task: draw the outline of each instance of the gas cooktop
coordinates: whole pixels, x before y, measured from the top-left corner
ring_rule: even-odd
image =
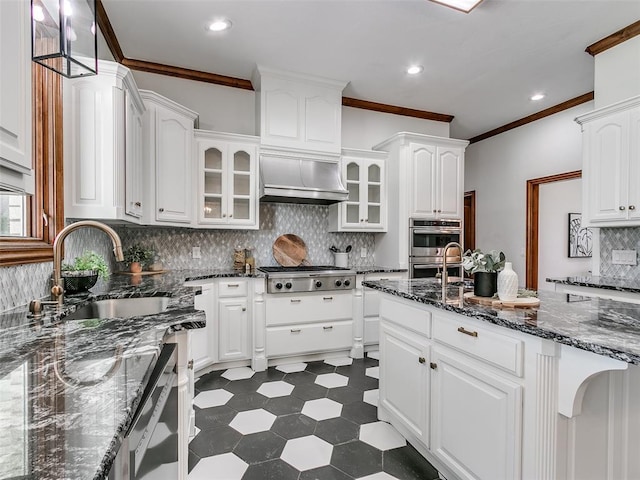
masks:
[[[282,273],[305,272],[318,272],[341,271],[347,271],[351,269],[333,266],[307,265],[300,265],[302,266],[288,267],[280,266],[276,266],[258,267],[259,270],[265,273]]]
[[[257,269],[267,274],[267,293],[323,292],[324,291],[349,290],[355,288],[356,279],[356,275],[354,271],[346,268],[331,266],[316,266],[305,265],[296,267],[284,267],[278,266],[260,267]]]

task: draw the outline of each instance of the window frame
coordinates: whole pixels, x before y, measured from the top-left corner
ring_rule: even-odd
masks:
[[[28,224],[30,235],[26,237],[0,237],[0,267],[6,266],[53,261],[53,242],[58,232],[64,227],[63,190],[63,122],[62,77],[54,72],[32,62],[31,68],[32,94],[32,115],[33,167],[35,178],[35,191],[28,206]]]

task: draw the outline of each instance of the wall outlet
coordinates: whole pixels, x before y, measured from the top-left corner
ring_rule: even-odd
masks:
[[[630,265],[634,266],[637,265],[637,257],[636,250],[612,250],[612,264],[617,265]]]
[[[360,257],[362,258],[366,258],[367,256],[367,248],[365,247],[361,247],[360,253]]]
[[[192,258],[195,259],[200,259],[201,257],[201,251],[199,246],[196,246],[192,247]]]

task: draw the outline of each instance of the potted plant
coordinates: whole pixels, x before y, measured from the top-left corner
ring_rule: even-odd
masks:
[[[464,270],[474,275],[474,293],[476,296],[491,297],[497,292],[497,278],[498,272],[504,268],[506,258],[503,252],[492,250],[484,254],[479,248],[473,251],[467,250],[462,258],[462,263]]]
[[[140,273],[147,262],[153,259],[154,253],[153,249],[148,248],[136,243],[127,248],[123,253],[125,262],[129,265],[130,271],[133,273]]]
[[[98,278],[105,280],[109,277],[109,268],[103,256],[93,251],[84,251],[83,254],[76,258],[72,264],[63,264],[61,275],[65,292],[70,293],[75,293],[85,291],[94,286]]]

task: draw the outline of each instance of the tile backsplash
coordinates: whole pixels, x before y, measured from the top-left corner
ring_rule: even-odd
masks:
[[[370,233],[328,233],[328,207],[322,206],[287,204],[261,204],[260,209],[260,230],[209,230],[182,228],[125,226],[113,226],[122,238],[124,248],[136,242],[153,247],[165,269],[232,268],[232,253],[236,246],[252,247],[257,266],[276,265],[272,253],[272,244],[279,235],[290,233],[300,236],[307,245],[309,263],[320,265],[333,265],[333,257],[329,249],[332,244],[344,251],[347,245],[353,245],[348,264],[356,266],[369,266],[374,264],[374,235]],[[52,262],[0,268],[0,312],[28,303],[33,298],[40,298],[49,295]],[[65,258],[69,262],[85,250],[92,250],[101,254],[110,262],[112,271],[125,268],[114,263],[110,239],[102,232],[91,227],[70,233],[65,242]],[[200,247],[201,259],[192,259],[192,250],[194,246]],[[360,257],[361,248],[366,248],[368,255],[364,258]]]
[[[640,279],[640,265],[614,265],[612,262],[613,250],[635,250],[640,254],[640,227],[634,228],[600,228],[600,275],[608,277],[624,278],[635,281]]]

